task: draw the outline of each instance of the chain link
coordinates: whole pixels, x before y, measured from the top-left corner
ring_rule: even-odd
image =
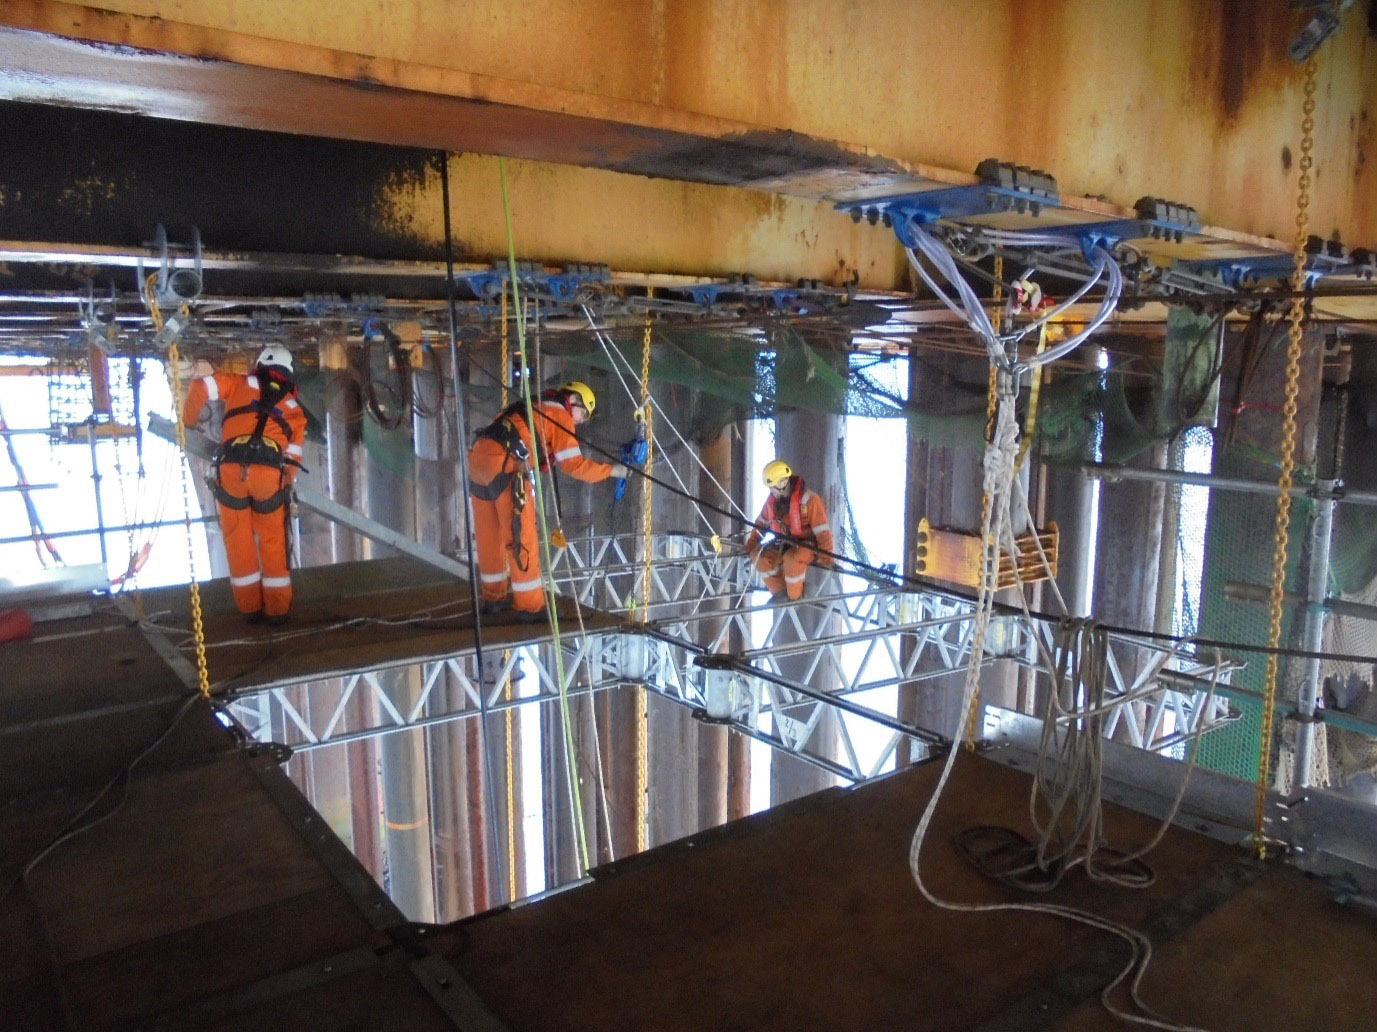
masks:
[[[1288,344],[1282,412],[1282,430],[1274,534],[1274,547],[1269,607],[1268,647],[1275,650],[1280,644],[1290,521],[1290,491],[1293,484],[1299,385],[1305,317],[1306,266],[1313,163],[1316,60],[1313,55],[1305,61],[1297,201],[1294,265],[1290,278],[1291,302],[1288,311]],[[1270,779],[1279,660],[1274,650],[1267,658],[1253,818],[1255,848],[1258,856],[1265,859],[1267,851],[1263,833],[1267,790]]]
[[[173,402],[173,418],[178,446],[183,456],[181,483],[186,526],[191,618],[196,660],[198,689],[203,698],[209,700],[211,695],[206,654],[205,637],[200,590],[195,571],[195,556],[191,525],[191,504],[190,475],[186,457],[187,451],[186,427],[183,420],[184,390],[181,369],[181,359],[178,344],[174,339],[168,350],[168,365],[172,372]],[[154,301],[150,308],[155,331],[161,330],[163,321],[157,305]]]
[[[652,430],[652,407],[650,403],[650,363],[652,324],[647,313],[642,343],[640,414],[647,444],[642,491],[643,578],[641,596],[640,623],[648,622],[652,578],[653,514],[652,476],[654,457],[654,440]],[[643,852],[647,848],[648,758],[648,721],[647,688],[643,683],[637,688],[634,722],[636,741],[636,828],[637,852]]]

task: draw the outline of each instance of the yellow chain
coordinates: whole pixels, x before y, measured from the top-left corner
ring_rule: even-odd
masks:
[[[179,347],[175,338],[170,345],[167,358],[172,374],[173,400],[173,418],[178,446],[183,456],[181,483],[185,517],[188,560],[191,617],[196,659],[198,689],[203,698],[209,700],[211,696],[207,662],[200,590],[195,571],[195,555],[191,528],[189,470],[185,462],[187,450],[186,428],[183,420],[184,390],[181,373]],[[145,285],[145,294],[155,332],[161,331],[164,321],[151,289],[153,279],[151,275]]]
[[[1002,332],[1003,294],[1003,256],[995,255],[993,269],[994,283],[992,291],[993,322],[997,333]],[[987,443],[992,439],[997,403],[997,369],[991,362],[987,380],[987,402],[985,439]],[[973,751],[976,743],[977,718],[980,708],[978,682],[974,688],[965,729],[965,740],[967,749]],[[984,528],[990,502],[987,492],[982,495],[980,526]],[[991,539],[983,542],[987,551],[991,546]]]
[[[1282,434],[1274,534],[1274,549],[1269,611],[1268,647],[1275,650],[1280,644],[1290,518],[1290,493],[1293,483],[1298,395],[1305,315],[1304,296],[1313,161],[1316,61],[1313,55],[1305,62],[1297,202],[1294,265],[1290,280],[1291,300],[1288,312],[1288,344],[1282,412]],[[1267,788],[1270,780],[1279,658],[1273,651],[1267,660],[1253,820],[1255,847],[1259,858],[1267,857],[1263,833]]]
[[[648,622],[652,575],[653,519],[653,500],[651,476],[653,470],[654,450],[649,382],[652,327],[648,313],[643,333],[641,373],[641,413],[647,445],[642,491],[643,578],[640,623]],[[643,683],[637,688],[634,724],[636,756],[636,802],[635,806],[637,851],[642,853],[647,847],[648,745],[648,712],[646,687]]]

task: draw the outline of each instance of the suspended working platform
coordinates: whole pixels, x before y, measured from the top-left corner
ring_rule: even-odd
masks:
[[[0,1002],[8,1029],[432,1029],[498,1030],[761,1029],[1107,1029],[1119,1027],[1101,1008],[1097,994],[1124,962],[1115,939],[1053,918],[1024,914],[970,915],[941,911],[922,902],[907,872],[908,839],[940,769],[933,761],[852,790],[835,789],[595,871],[592,881],[541,900],[438,928],[408,924],[285,777],[272,747],[241,748],[206,705],[136,661],[126,677],[91,678],[68,691],[57,676],[27,689],[29,715],[43,717],[18,735],[9,698],[0,796],[9,832],[0,843]],[[1074,875],[1053,893],[1028,898],[987,880],[958,859],[951,836],[975,823],[1026,826],[1028,775],[976,754],[961,755],[929,838],[923,866],[934,892],[958,900],[1069,902],[1149,931],[1157,950],[1143,989],[1149,1002],[1173,1016],[1216,1030],[1362,1028],[1377,1005],[1377,919],[1332,901],[1321,884],[1280,863],[1260,864],[1236,846],[1173,828],[1150,857],[1156,883],[1139,891],[1094,886]],[[1155,822],[1110,805],[1107,833],[1125,846],[1146,841]],[[87,828],[33,862],[73,824]],[[23,764],[10,762],[14,742],[25,743]]]
[[[473,650],[476,638],[468,585],[418,560],[400,557],[310,567],[293,572],[295,598],[290,623],[278,628],[246,624],[233,605],[227,579],[210,580],[201,586],[210,680],[217,694],[296,683],[359,670],[414,663]],[[147,687],[176,678],[159,654],[170,653],[184,675],[195,661],[190,646],[189,598],[185,585],[143,591],[137,611],[133,595],[122,596],[119,603],[87,596],[54,601],[46,608],[79,610],[79,615],[38,624],[31,641],[0,647],[16,688],[43,693],[60,684],[69,690],[134,680]],[[511,611],[482,619],[483,643],[499,649],[549,640],[547,623],[518,623]],[[584,607],[582,617],[590,631],[622,626],[618,618]],[[562,601],[560,610],[572,623],[573,609]],[[0,714],[13,701],[0,695]]]
[[[1122,1028],[1100,1007],[1099,992],[1126,962],[1127,948],[1111,937],[1055,918],[1019,913],[972,915],[939,910],[920,899],[906,864],[910,838],[941,767],[931,762],[852,790],[835,789],[649,852],[594,874],[593,882],[530,906],[481,915],[436,933],[430,945],[444,953],[509,1027],[524,1030],[714,1029],[1078,1030]],[[978,823],[1027,829],[1028,775],[974,754],[960,756],[923,853],[927,884],[941,897],[963,901],[1069,903],[1149,931],[1157,952],[1144,984],[1144,999],[1173,1018],[1216,1030],[1365,1028],[1377,1003],[1377,986],[1367,974],[1377,954],[1377,918],[1332,903],[1316,882],[1279,863],[1257,863],[1242,849],[1174,828],[1149,857],[1157,882],[1142,891],[1093,886],[1080,874],[1049,894],[1031,895],[1000,887],[965,864],[952,846],[953,834]],[[1122,846],[1147,842],[1156,822],[1111,806],[1107,833]]]

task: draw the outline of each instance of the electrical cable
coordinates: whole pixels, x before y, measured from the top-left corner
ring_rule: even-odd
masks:
[[[29,898],[38,921],[43,945],[53,972],[55,993],[66,1027],[76,1028],[62,976],[63,966],[58,956],[45,913],[29,882],[34,870],[63,845],[89,832],[112,819],[125,805],[131,778],[136,768],[163,743],[168,739],[202,696],[193,691],[184,700],[165,729],[104,784],[49,842],[26,862],[0,894],[0,905],[18,888]],[[103,813],[87,819],[92,812],[117,786],[120,791],[112,806]]]

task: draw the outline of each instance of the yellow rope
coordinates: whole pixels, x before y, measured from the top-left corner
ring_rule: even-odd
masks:
[[[172,372],[173,404],[173,420],[178,445],[183,457],[181,481],[185,520],[192,627],[195,648],[198,688],[202,697],[209,700],[211,693],[208,671],[201,599],[199,585],[195,572],[195,557],[190,510],[191,504],[189,480],[190,476],[186,460],[187,447],[186,428],[183,420],[184,388],[181,375],[179,346],[174,338],[169,348],[167,362]],[[161,332],[164,322],[153,290],[154,276],[150,274],[145,283],[145,297],[155,332]]]
[[[516,850],[515,776],[514,765],[514,713],[512,708],[508,708],[504,715],[506,748],[505,757],[505,769],[507,804],[507,825],[506,829],[508,866],[507,876],[509,900],[514,901],[517,893]],[[509,392],[508,385],[510,373],[509,334],[508,320],[509,316],[508,295],[505,284],[502,289],[500,314],[501,338],[499,368],[501,372],[500,407],[505,410],[509,402]],[[505,685],[505,698],[510,701],[512,697],[512,685],[509,677]],[[504,669],[511,653],[508,650],[503,657]]]
[[[1290,518],[1290,491],[1293,484],[1298,395],[1305,315],[1304,297],[1309,219],[1316,82],[1316,60],[1313,55],[1305,62],[1297,202],[1294,265],[1290,279],[1291,301],[1288,312],[1288,344],[1282,412],[1282,434],[1274,533],[1274,548],[1269,610],[1268,647],[1275,650],[1280,644]],[[1263,833],[1267,788],[1270,780],[1279,658],[1274,650],[1267,658],[1253,819],[1254,843],[1259,858],[1267,857]]]
[[[499,368],[501,372],[500,405],[503,410],[507,407],[509,399],[509,391],[510,363],[508,333],[508,318],[509,314],[507,290],[504,286],[501,296],[501,344]]]
[[[653,470],[654,448],[652,429],[652,409],[649,392],[652,327],[648,313],[643,334],[641,377],[640,417],[643,422],[647,445],[642,491],[643,578],[640,623],[648,622],[652,578],[653,516],[653,498],[651,476]],[[636,760],[636,801],[635,806],[637,851],[644,851],[647,847],[648,743],[648,716],[647,687],[643,684],[637,689],[634,725]]]
[[[1003,294],[1003,256],[995,255],[993,270],[994,281],[992,293],[993,322],[997,333],[1002,332]],[[992,439],[997,408],[997,370],[992,362],[989,368],[987,382],[987,402],[985,439],[987,443]],[[965,729],[965,741],[967,749],[973,751],[976,743],[977,715],[980,710],[978,681],[974,687]],[[988,493],[983,493],[981,507],[981,528],[986,525],[990,501]],[[984,549],[988,550],[992,545],[992,539],[987,538],[984,543]]]
[[[505,713],[507,825],[506,829],[508,870],[507,875],[509,901],[515,901],[517,893],[516,838],[516,819],[514,756],[514,729],[513,710],[510,706]],[[511,677],[506,677],[504,688],[504,699],[510,702],[513,698],[513,688]],[[503,650],[503,669],[510,662],[510,650]]]
[[[562,640],[553,577],[550,530],[546,516],[541,476],[537,470],[533,479],[535,504],[539,531],[543,576],[546,580],[545,603],[553,639],[552,650],[565,748],[566,770],[571,806],[573,811],[581,875],[590,868],[590,847],[584,818],[576,756],[576,746],[568,699]],[[507,261],[514,305],[519,312],[525,313],[519,291],[511,213],[505,170],[505,160],[499,156],[498,163],[507,245]],[[537,429],[523,317],[517,324],[517,345],[521,363],[522,389],[526,420],[534,441]]]
[[[1023,434],[1019,447],[1015,465],[1015,471],[1020,470],[1036,431],[1043,367],[1038,366],[1034,368],[1031,380],[1028,409],[1025,418]],[[1040,355],[1046,349],[1048,326],[1045,322],[1040,329],[1036,353]]]

